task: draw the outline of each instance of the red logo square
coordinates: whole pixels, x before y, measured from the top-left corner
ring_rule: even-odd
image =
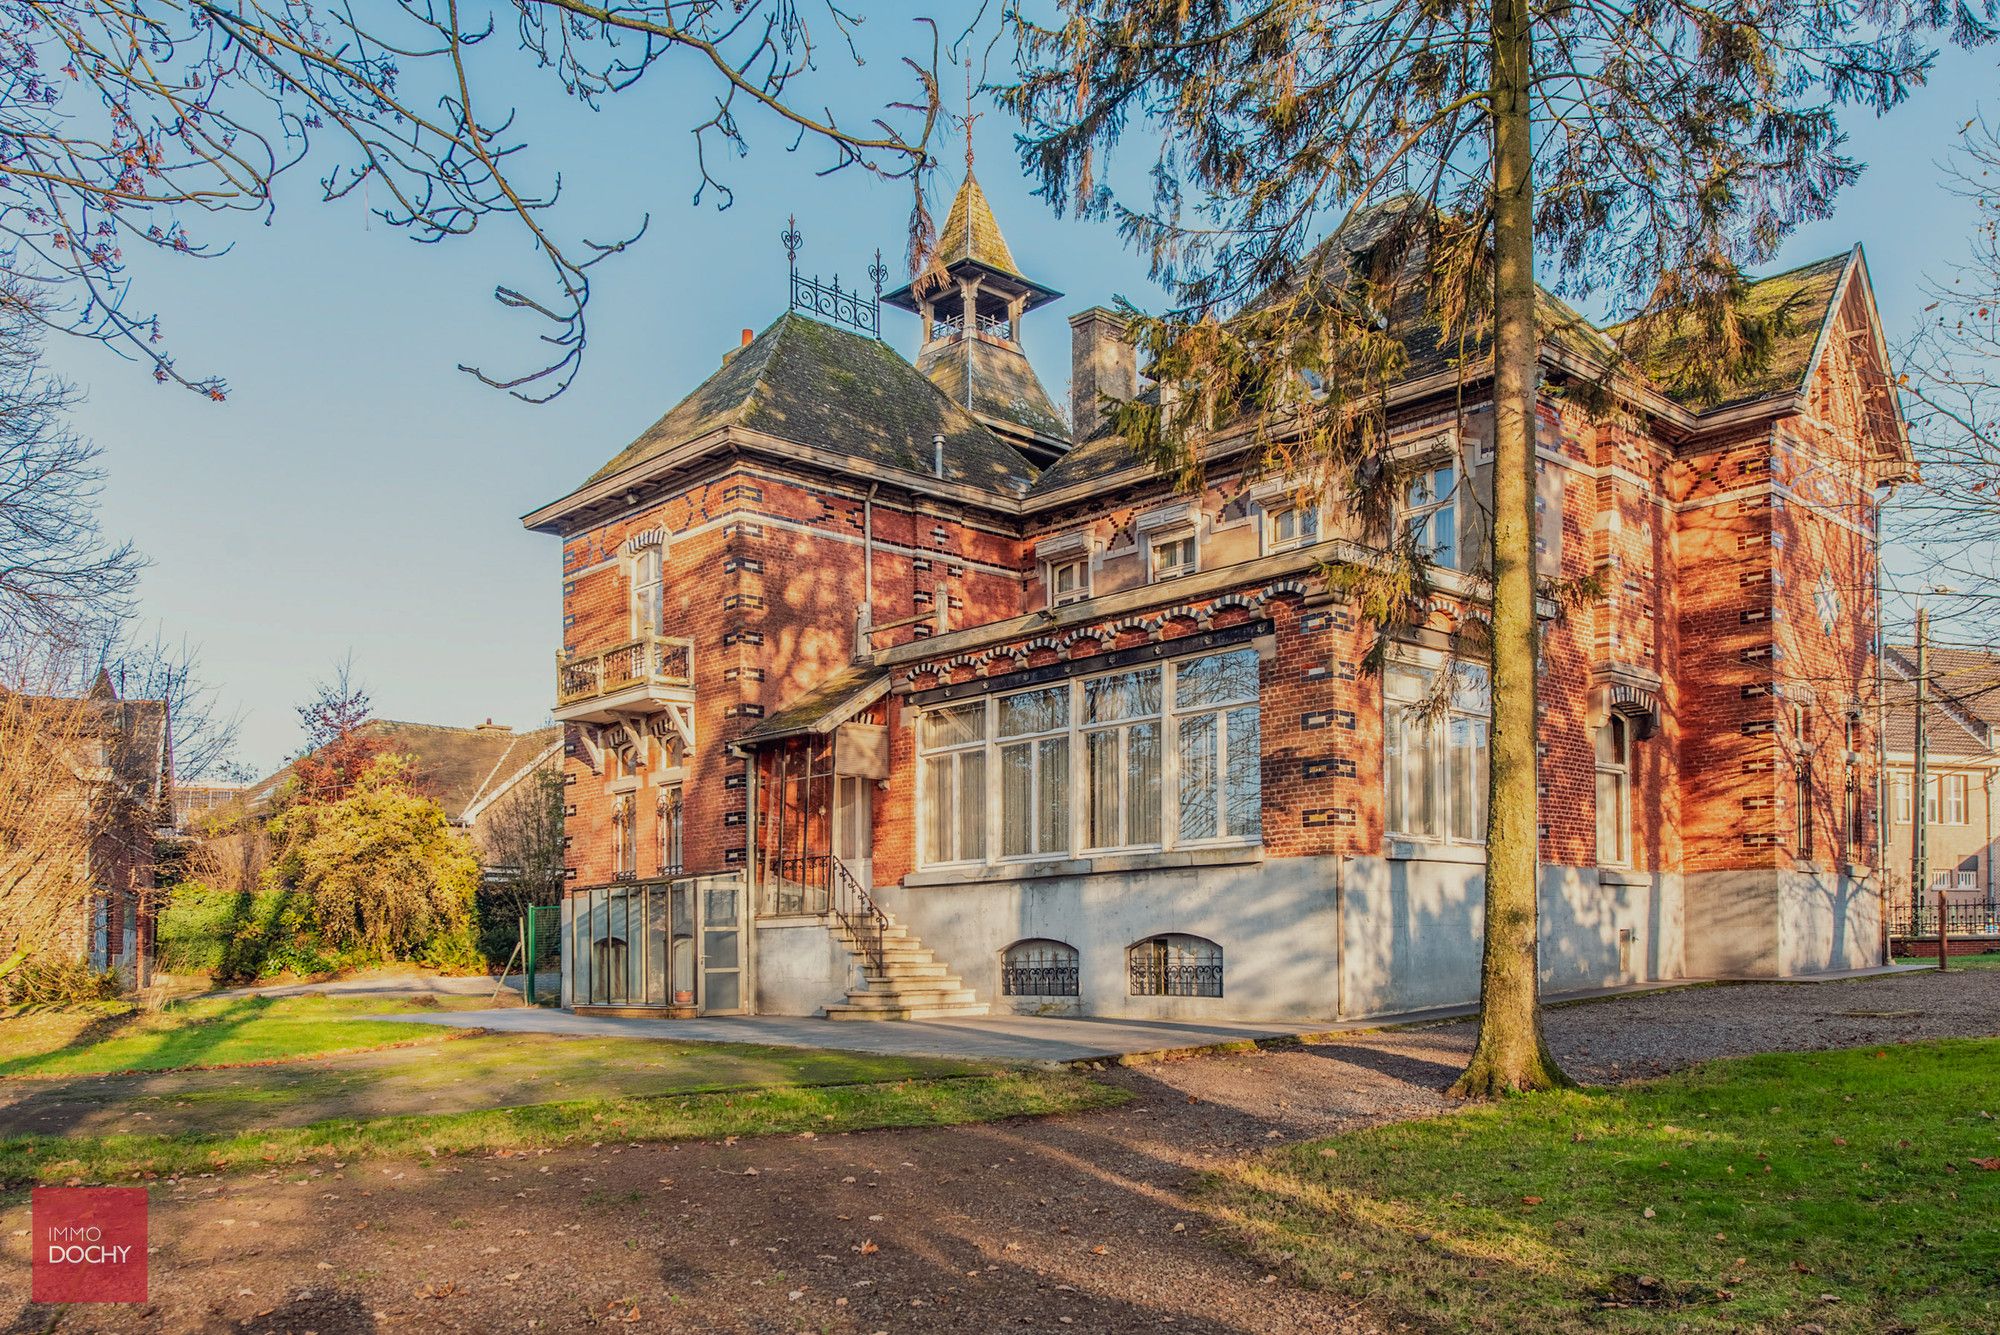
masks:
[[[32,1194],[32,1298],[39,1303],[146,1302],[148,1293],[148,1194],[145,1188],[36,1188]]]

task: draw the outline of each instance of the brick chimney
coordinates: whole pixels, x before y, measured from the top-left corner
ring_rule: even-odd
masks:
[[[1127,402],[1137,394],[1137,350],[1126,334],[1125,321],[1115,311],[1095,306],[1071,316],[1072,344],[1071,407],[1074,436],[1079,442],[1096,433],[1106,419],[1104,398]]]

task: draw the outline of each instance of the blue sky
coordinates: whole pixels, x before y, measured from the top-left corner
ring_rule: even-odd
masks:
[[[597,271],[588,360],[573,389],[550,405],[523,405],[454,370],[459,361],[525,359],[534,330],[492,303],[493,284],[533,278],[533,255],[504,224],[447,246],[420,246],[350,204],[318,205],[308,174],[294,178],[273,222],[209,234],[234,245],[217,261],[139,257],[136,270],[186,372],[225,374],[233,392],[221,405],[154,383],[145,370],[91,344],[55,343],[52,362],[88,393],[75,422],[106,451],[106,529],[134,540],[154,561],[140,590],[146,615],[171,638],[190,640],[228,705],[242,709],[241,759],[261,774],[299,745],[294,705],[348,652],[382,717],[468,725],[489,717],[524,728],[547,718],[559,624],[558,541],[520,528],[519,515],[570,490],[710,372],[744,327],[761,328],[784,309],[785,260],[778,236],[793,211],[806,237],[801,268],[859,281],[875,248],[900,263],[908,188],[850,172],[815,178],[816,157],[766,129],[728,172],[734,207],[691,206],[696,87],[664,80],[594,116],[568,104],[528,103],[539,163],[561,163],[572,228],[608,238],[650,213],[651,231],[639,248]],[[1884,121],[1850,120],[1854,151],[1870,168],[1833,217],[1792,237],[1781,266],[1864,243],[1892,336],[1922,308],[1921,277],[1961,251],[1970,212],[1938,187],[1937,161],[1995,83],[1993,57],[1946,55],[1930,87]],[[1067,313],[1121,294],[1144,304],[1158,295],[1109,227],[1055,219],[1020,178],[1006,123],[990,112],[978,123],[979,175],[1020,264],[1068,297],[1028,318],[1025,342],[1053,396],[1066,394]],[[913,354],[915,317],[885,310],[885,339]],[[958,178],[957,154],[949,154],[934,206],[941,213]]]

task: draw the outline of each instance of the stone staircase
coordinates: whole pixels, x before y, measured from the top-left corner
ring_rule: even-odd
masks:
[[[847,1001],[826,1006],[826,1019],[839,1021],[911,1020],[988,1015],[989,1004],[976,1001],[974,992],[907,929],[890,918],[883,932],[882,964],[879,970],[868,958],[863,946],[847,932],[837,914],[830,918],[834,930],[861,963],[865,984],[847,992]]]

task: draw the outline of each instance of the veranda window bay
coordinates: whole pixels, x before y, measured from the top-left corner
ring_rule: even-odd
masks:
[[[1255,649],[1236,649],[1108,673],[927,711],[919,719],[921,856],[926,865],[1028,859],[1218,843],[1250,843],[1261,839],[1261,752],[1258,655]],[[997,839],[982,837],[987,824],[997,825]]]

